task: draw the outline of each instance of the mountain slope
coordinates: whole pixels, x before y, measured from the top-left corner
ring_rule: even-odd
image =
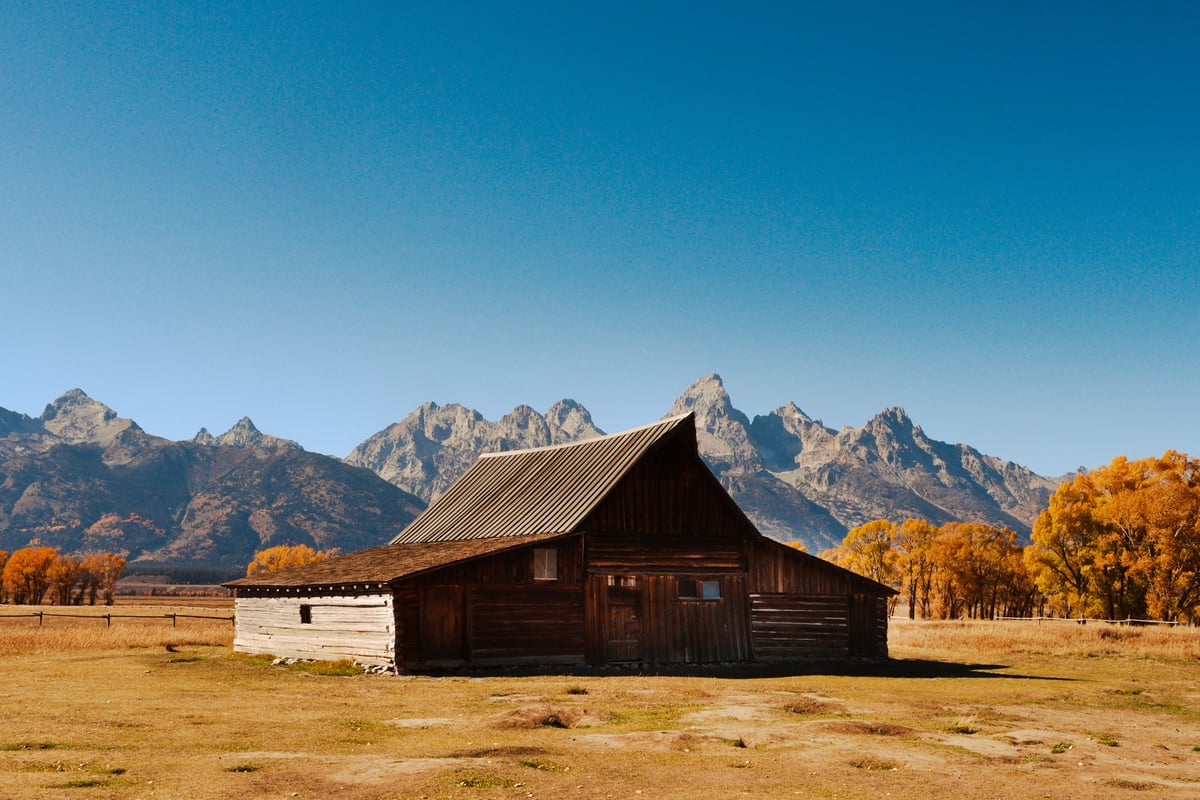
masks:
[[[383,543],[400,531],[424,505],[421,501],[365,470],[302,449],[297,443],[260,433],[247,418],[217,438],[203,432],[190,442],[174,442],[152,436],[77,389],[60,396],[37,420],[0,409],[0,549],[11,550],[36,541],[73,553],[112,549],[132,561],[183,562],[231,569],[245,565],[259,548],[281,544],[305,543],[319,548],[340,547],[344,552]]]

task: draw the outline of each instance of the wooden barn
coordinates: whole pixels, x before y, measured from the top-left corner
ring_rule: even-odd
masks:
[[[693,416],[688,414],[622,433],[571,444],[484,455],[389,544],[313,564],[230,582],[236,594],[236,651],[313,659],[344,659],[414,671],[464,666],[553,665],[579,666],[705,664],[886,657],[889,588],[760,535],[699,457]]]

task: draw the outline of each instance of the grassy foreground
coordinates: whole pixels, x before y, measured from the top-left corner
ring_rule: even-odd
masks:
[[[752,797],[871,798],[1200,798],[1200,631],[1049,623],[893,623],[891,664],[875,667],[814,667],[788,674],[752,672],[737,676],[543,675],[396,677],[343,674],[347,669],[284,667],[231,654],[229,622],[140,620],[46,620],[39,631],[35,622],[0,618],[0,798],[639,798]]]

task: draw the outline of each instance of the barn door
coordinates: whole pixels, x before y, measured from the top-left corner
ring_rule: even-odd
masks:
[[[420,633],[422,661],[427,663],[444,662],[459,662],[465,659],[464,632],[464,592],[462,586],[427,586],[422,588],[420,605],[421,609]]]
[[[606,659],[607,663],[636,662],[642,661],[642,596],[635,577],[612,576],[607,591],[606,616]]]

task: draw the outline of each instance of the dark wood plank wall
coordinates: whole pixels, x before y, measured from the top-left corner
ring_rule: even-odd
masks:
[[[849,581],[843,572],[812,557],[769,539],[758,538],[748,542],[749,578],[749,590],[751,594],[768,593],[787,593],[809,595],[848,595],[852,590]]]
[[[748,542],[751,619],[755,657],[760,660],[783,660],[886,656],[887,597],[867,590],[868,584],[855,580],[841,570],[771,540],[759,539]]]
[[[623,532],[647,535],[678,534],[698,542],[740,541],[743,536],[758,534],[695,452],[695,443],[686,437],[676,437],[661,443],[660,447],[644,456],[581,524],[580,529],[592,533]],[[644,540],[647,549],[652,544]]]
[[[737,573],[703,575],[719,583],[721,599],[680,598],[679,593],[679,578],[674,575],[644,574],[632,576],[636,582],[635,588],[609,587],[607,574],[590,575],[585,588],[587,608],[587,663],[599,665],[631,660],[647,664],[693,663],[723,663],[748,661],[751,657],[744,575]],[[614,654],[613,639],[623,635],[622,631],[612,629],[609,610],[613,595],[620,595],[622,604],[632,592],[638,599],[640,645],[635,658],[629,658],[626,648],[617,648]]]
[[[845,658],[850,653],[849,620],[849,602],[845,595],[828,596],[803,595],[792,593],[751,594],[751,624],[755,658],[761,661],[792,661],[810,659],[832,659]]]
[[[587,571],[617,574],[661,573],[668,572],[674,574],[746,571],[745,556],[740,538],[730,537],[728,541],[707,544],[694,537],[676,534],[662,534],[651,536],[645,534],[602,531],[588,534],[585,542]]]
[[[529,587],[511,586],[477,586],[468,588],[468,615],[471,621],[471,634],[469,640],[470,663],[481,665],[510,664],[583,664],[585,660],[584,647],[584,600],[581,586],[553,586],[548,584]]]
[[[396,588],[397,661],[408,670],[466,664],[482,666],[505,664],[580,664],[584,662],[583,544],[580,536],[548,541],[436,570],[404,582]],[[558,580],[535,580],[533,576],[533,549],[550,546],[557,550]],[[462,632],[457,654],[448,657],[440,641],[441,631],[457,629]],[[457,590],[461,599],[455,609],[426,607],[433,597],[447,598],[449,588]],[[444,613],[457,613],[460,618],[454,622],[440,619]]]

